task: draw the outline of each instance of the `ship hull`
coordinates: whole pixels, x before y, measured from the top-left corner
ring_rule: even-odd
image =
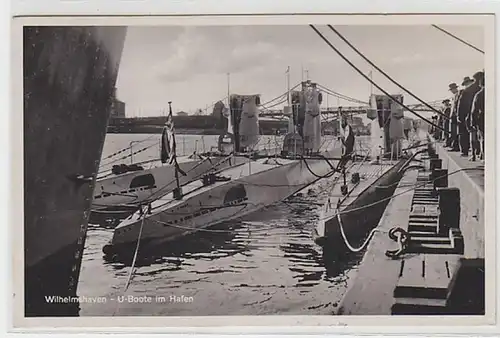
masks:
[[[240,218],[279,201],[283,200],[320,179],[318,176],[323,176],[331,172],[332,168],[324,159],[308,159],[307,164],[301,160],[287,160],[277,159],[277,164],[265,164],[261,161],[256,161],[233,168],[221,173],[224,176],[230,176],[231,180],[217,186],[207,188],[203,191],[175,205],[164,208],[145,217],[141,235],[141,247],[154,247],[182,236],[208,228],[216,224],[233,220]],[[135,214],[131,220],[127,220],[116,228],[111,243],[104,248],[105,254],[114,254],[126,251],[130,251],[130,247],[136,244],[141,230],[142,218],[139,214]]]
[[[339,210],[343,213],[340,217],[342,222],[344,233],[350,244],[356,247],[362,244],[369,231],[376,227],[382,215],[402,176],[402,170],[408,160],[402,158],[375,180],[368,185],[354,198],[349,203],[342,205]],[[320,232],[317,227],[313,233],[314,242],[323,247],[324,253],[341,253],[348,249],[341,233],[340,226],[337,217],[332,215],[328,220],[325,220]]]
[[[95,186],[93,203],[89,222],[93,224],[110,224],[109,221],[118,221],[127,217],[137,210],[137,206],[150,199],[158,198],[170,193],[176,188],[177,184],[175,176],[175,169],[174,165],[166,165],[150,169],[132,172],[105,178],[97,181]],[[229,157],[209,157],[201,160],[179,159],[179,167],[186,175],[179,174],[179,183],[181,186],[200,178],[209,171],[216,171],[242,163],[239,158]]]
[[[72,316],[78,314],[78,303],[64,304],[47,302],[46,296],[72,297],[76,295],[81,259],[86,233],[88,217],[96,175],[98,169],[120,61],[127,28],[121,27],[24,27],[24,206],[25,316]]]

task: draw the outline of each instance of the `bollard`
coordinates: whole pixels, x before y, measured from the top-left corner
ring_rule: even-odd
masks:
[[[182,189],[178,187],[177,186],[174,190],[173,188],[173,196],[175,200],[181,200],[183,196],[182,193]]]
[[[448,170],[446,169],[436,169],[432,172],[434,172],[434,179],[433,184],[435,189],[440,188],[444,188],[448,187]]]
[[[214,173],[209,173],[209,182],[211,185],[216,183],[216,174]]]
[[[444,187],[446,188],[438,188],[439,208],[440,212],[439,217],[439,227],[438,232],[442,234],[446,234],[450,229],[455,229],[460,230],[460,214],[461,210],[460,201],[460,190],[457,188],[451,187],[453,188]]]
[[[430,170],[432,171],[436,169],[442,169],[442,160],[438,158],[431,158],[430,161]]]
[[[439,188],[444,188],[448,187],[448,170],[446,169],[434,169],[429,175],[429,180],[433,185],[434,189]]]
[[[435,149],[430,143],[427,147],[427,151],[430,158],[434,158],[437,157],[437,154]]]
[[[451,245],[455,252],[453,253],[457,254],[462,255],[464,254],[465,245],[463,236],[460,230],[458,229],[449,229],[449,236],[451,243]]]
[[[352,174],[351,181],[354,184],[358,184],[356,183],[360,182],[360,176],[358,172]]]

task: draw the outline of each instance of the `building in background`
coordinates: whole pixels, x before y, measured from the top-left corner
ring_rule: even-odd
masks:
[[[362,118],[358,116],[352,116],[351,114],[350,119],[350,123],[354,133],[357,135],[368,135],[369,133],[369,129],[364,123]]]
[[[125,118],[125,102],[121,101],[116,98],[116,88],[114,88],[112,102],[111,112],[110,117],[113,118]]]

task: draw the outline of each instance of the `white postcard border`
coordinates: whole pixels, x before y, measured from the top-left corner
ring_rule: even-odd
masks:
[[[486,245],[486,262],[487,318],[476,318],[465,316],[441,316],[437,317],[417,316],[393,317],[375,316],[254,316],[194,317],[121,317],[36,318],[22,319],[23,309],[23,255],[22,224],[23,216],[21,208],[23,204],[22,173],[22,96],[22,37],[20,29],[22,24],[59,25],[157,25],[161,24],[178,25],[291,24],[296,25],[313,23],[318,25],[375,24],[407,25],[412,24],[461,24],[474,25],[479,24],[485,26],[485,39],[494,43],[485,43],[485,73],[491,74],[495,73],[495,77],[486,76],[487,88],[486,104],[494,111],[499,111],[493,92],[499,92],[496,83],[498,76],[495,66],[496,44],[498,37],[494,33],[493,20],[491,16],[467,16],[467,22],[463,23],[463,17],[434,15],[424,17],[412,15],[397,16],[359,15],[354,16],[324,15],[285,16],[256,16],[245,15],[236,17],[219,17],[215,16],[195,17],[181,16],[167,18],[157,17],[122,17],[95,18],[85,17],[69,18],[61,17],[15,18],[12,25],[12,89],[11,96],[13,100],[10,125],[11,135],[11,165],[12,175],[11,182],[17,189],[11,189],[11,216],[9,222],[10,235],[13,239],[11,246],[14,256],[11,263],[14,274],[13,290],[16,296],[14,303],[14,318],[19,326],[41,329],[40,325],[51,331],[56,327],[61,327],[63,331],[88,331],[129,332],[128,328],[141,327],[140,331],[162,332],[221,333],[274,333],[279,332],[328,333],[375,333],[405,332],[420,333],[438,333],[494,332],[497,322],[498,309],[496,288],[498,259],[496,257],[495,205],[496,195],[493,187],[497,184],[494,173],[497,166],[492,160],[486,163],[485,202],[486,214],[490,216],[485,223]],[[496,137],[493,126],[498,122],[493,115],[487,115],[486,150],[488,159],[497,159]],[[236,326],[228,328],[228,322]],[[115,7],[115,13],[121,11]],[[457,5],[458,11],[463,7]],[[480,327],[474,325],[485,325]]]

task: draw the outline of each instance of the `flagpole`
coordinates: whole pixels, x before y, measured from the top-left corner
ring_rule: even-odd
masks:
[[[290,116],[288,116],[288,133],[292,133],[295,132],[295,127],[293,121],[293,108],[291,103],[291,99],[290,80],[290,66],[288,66],[287,69],[286,73],[287,85],[287,105],[289,110],[290,108]]]
[[[175,134],[172,129],[173,146],[174,144],[172,151],[172,158],[174,166],[174,171],[177,189],[176,188],[177,191],[174,190],[174,198],[177,199],[181,199],[182,197],[182,193],[179,178],[178,166],[176,154],[176,145]],[[173,118],[172,109],[171,105],[172,101],[168,101],[169,107],[169,118]],[[170,122],[173,123],[173,120]]]
[[[290,105],[290,66],[288,66],[287,71],[287,103],[289,107]]]
[[[228,72],[227,75],[227,87],[228,103],[229,117],[230,117],[228,120],[228,129],[230,123],[233,123],[232,113],[231,109],[230,90],[230,72]],[[237,149],[237,144],[236,137],[240,137],[235,133],[235,127],[234,129],[232,125],[231,127],[233,140],[233,151],[237,151],[240,149]]]
[[[373,84],[372,79],[373,73],[372,75],[372,70],[370,70],[369,75],[370,81],[371,79],[370,83],[371,81],[370,86],[370,98],[373,93]]]
[[[228,104],[228,108],[230,108],[230,74],[228,71],[227,76],[227,90]]]

